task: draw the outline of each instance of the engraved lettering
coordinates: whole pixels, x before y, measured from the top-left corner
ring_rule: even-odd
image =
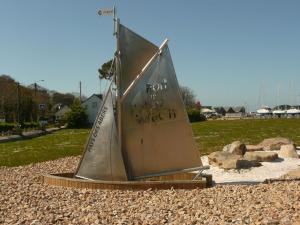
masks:
[[[96,120],[96,124],[95,126],[87,147],[89,152],[91,151],[94,145],[96,139],[99,133],[99,131],[103,122],[103,121],[108,109],[106,106],[104,106],[102,111],[101,111],[100,115],[98,115]]]

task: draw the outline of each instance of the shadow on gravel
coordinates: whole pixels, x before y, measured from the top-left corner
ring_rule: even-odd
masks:
[[[229,182],[217,183],[213,182],[213,186],[220,185],[254,185],[261,184],[264,182],[252,181],[243,181],[239,182]]]
[[[271,162],[274,163],[279,163],[284,161],[284,159],[282,158],[278,158],[275,160]]]

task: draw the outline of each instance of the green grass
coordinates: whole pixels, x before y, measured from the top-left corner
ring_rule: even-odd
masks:
[[[292,140],[297,144],[300,145],[300,119],[259,119],[255,120],[250,119],[248,120],[226,120],[210,121],[195,123],[192,124],[193,131],[201,154],[206,154],[210,153],[214,151],[218,151],[222,150],[223,146],[228,144],[236,140],[239,140],[247,144],[257,144],[266,138],[274,137],[278,137],[278,136],[290,138]]]
[[[51,160],[67,156],[78,155],[82,153],[85,143],[89,133],[89,129],[63,129],[54,133],[36,138],[28,140],[6,143],[0,143],[0,166],[15,166],[24,165],[32,163]]]
[[[192,124],[193,131],[201,154],[207,154],[216,151],[222,150],[223,146],[232,142],[232,141],[239,140],[247,144],[256,144],[267,138],[280,136],[292,139],[296,144],[300,145],[300,119],[271,119],[269,120],[243,120],[221,121],[210,121],[195,123]],[[29,140],[0,144],[0,166],[18,166],[38,162],[51,160],[67,156],[78,155],[82,153],[90,129],[65,129],[54,133]]]

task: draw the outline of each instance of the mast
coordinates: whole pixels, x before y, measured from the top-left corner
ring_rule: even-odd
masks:
[[[122,155],[127,176],[130,180],[130,174],[129,176],[128,168],[126,162],[126,156],[122,148],[122,118],[121,113],[122,115],[121,108],[121,99],[122,95],[121,88],[121,75],[122,77],[121,70],[122,72],[121,65],[122,67],[121,60],[120,43],[119,38],[120,38],[119,34],[120,20],[116,15],[116,8],[117,7],[113,6],[113,10],[114,30],[114,35],[116,38],[116,50],[115,54],[116,62],[116,71],[115,69],[116,76],[116,80],[115,80],[117,92],[116,100],[117,110],[117,116],[116,114],[117,120],[117,126],[118,136],[119,148]]]

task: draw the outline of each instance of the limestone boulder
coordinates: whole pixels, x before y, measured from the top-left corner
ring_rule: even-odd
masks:
[[[239,141],[235,141],[230,144],[225,146],[224,145],[223,152],[226,152],[238,155],[244,155],[247,150],[246,145],[243,143]]]
[[[232,153],[220,151],[216,152],[214,152],[209,155],[208,156],[209,164],[220,168],[227,169],[240,169],[254,167],[262,165],[257,161],[244,159],[242,155],[237,155]]]
[[[227,170],[232,169],[248,169],[248,168],[261,166],[261,163],[255,160],[248,160],[241,158],[229,158],[225,160],[224,160],[222,164],[221,163],[220,168],[227,169]]]
[[[233,159],[239,159],[243,157],[240,155],[236,155],[228,152],[218,151],[216,152],[214,152],[208,155],[208,160],[210,165],[216,166],[220,167],[223,163],[226,160],[230,158]]]
[[[294,144],[290,139],[281,137],[278,137],[274,138],[269,138],[262,141],[258,146],[262,146],[264,151],[280,150],[280,147],[283,145]]]
[[[260,162],[271,162],[277,159],[278,159],[278,154],[275,152],[258,151],[254,151],[256,152],[246,152],[245,156],[244,154],[244,159],[252,161],[252,160]]]
[[[299,158],[299,154],[298,156],[295,146],[296,145],[290,144],[288,145],[282,145],[279,152],[278,153],[279,157],[282,158]]]
[[[246,145],[247,152],[262,151],[264,150],[262,146],[258,145]]]

